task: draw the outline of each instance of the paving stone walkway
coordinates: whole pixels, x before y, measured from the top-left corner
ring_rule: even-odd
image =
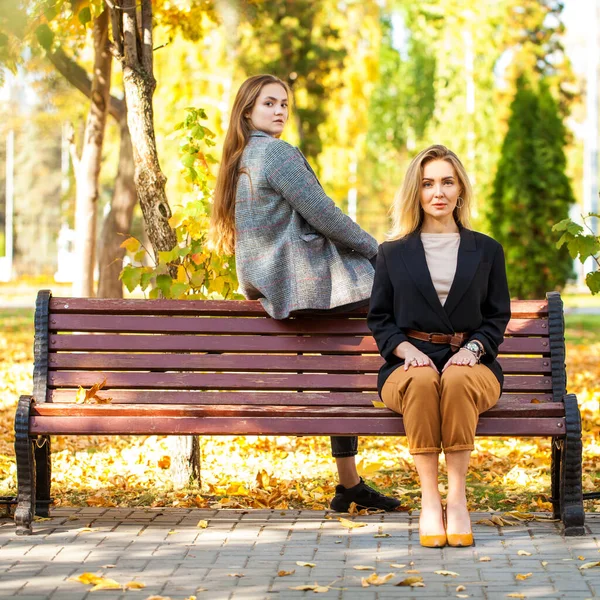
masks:
[[[490,514],[472,514],[476,544],[473,548],[425,549],[418,544],[418,514],[399,513],[355,518],[368,525],[346,530],[335,513],[308,511],[250,511],[232,510],[55,508],[51,519],[34,523],[34,536],[16,537],[12,520],[0,519],[0,597],[23,600],[144,599],[155,595],[181,600],[192,597],[222,600],[300,599],[315,595],[313,591],[294,591],[289,588],[314,583],[330,588],[316,597],[350,600],[469,598],[491,600],[511,597],[584,599],[600,597],[600,566],[580,570],[582,564],[600,561],[600,514],[588,514],[586,537],[564,538],[557,523],[535,521],[513,527],[493,527],[474,523]],[[92,587],[69,579],[88,572],[115,580],[121,584],[136,580],[146,585],[141,591],[106,590],[91,592]],[[395,575],[383,585],[362,587],[361,577]],[[424,587],[395,586],[409,577],[422,577]],[[355,570],[358,565],[375,567],[375,571]],[[442,570],[454,572],[456,576],[434,573]],[[292,575],[278,576],[279,571],[295,571]],[[316,566],[298,566],[297,561],[311,563]],[[208,521],[206,529],[198,526],[200,520]],[[529,575],[518,581],[516,575]]]

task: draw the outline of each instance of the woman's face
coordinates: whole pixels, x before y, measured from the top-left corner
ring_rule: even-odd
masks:
[[[280,137],[288,118],[288,99],[286,90],[279,83],[269,83],[263,87],[250,112],[245,115],[254,129],[264,132],[274,137]]]
[[[450,163],[444,160],[434,160],[426,164],[424,168],[421,184],[420,204],[426,216],[442,221],[452,216],[454,210],[461,192],[460,186],[453,167]]]

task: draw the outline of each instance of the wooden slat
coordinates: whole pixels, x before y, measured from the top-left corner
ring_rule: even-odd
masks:
[[[80,335],[52,334],[50,338],[50,349],[56,351],[94,351],[171,352],[175,351],[184,352],[279,352],[330,352],[336,354],[378,353],[373,337],[322,336],[300,337],[248,336],[151,335],[84,334]],[[545,338],[506,338],[500,348],[500,352],[510,354],[549,354],[549,341]]]
[[[50,303],[50,313],[66,313],[71,312],[93,314],[124,314],[133,315],[137,314],[166,315],[174,314],[199,315],[244,316],[261,316],[266,314],[258,301],[194,301],[127,299],[93,299],[52,297]],[[547,300],[511,301],[512,318],[531,318],[548,316]],[[349,313],[334,315],[338,318],[344,318],[346,314],[357,315],[366,315],[368,308],[361,308]],[[330,315],[325,316],[329,319]]]
[[[378,395],[373,392],[363,393],[359,392],[327,393],[306,392],[301,393],[237,392],[207,392],[136,390],[110,390],[109,394],[102,390],[98,393],[102,397],[111,397],[113,405],[118,403],[129,404],[150,404],[154,405],[171,404],[202,405],[212,404],[249,405],[284,405],[355,406],[372,406],[373,400],[379,401]],[[545,403],[552,400],[552,395],[544,393],[517,393],[513,394],[503,393],[498,404],[513,403],[529,404],[533,401]],[[76,389],[48,390],[48,403],[75,403]]]
[[[44,403],[33,405],[31,415],[36,416],[58,417],[63,416],[94,416],[104,418],[111,418],[116,416],[145,417],[154,416],[158,418],[169,417],[244,416],[299,417],[297,416],[323,418],[329,416],[337,416],[341,418],[354,417],[370,418],[375,417],[396,418],[397,414],[387,408],[338,406],[329,407],[305,405],[289,406],[279,406],[267,405],[263,406],[243,405],[203,405],[199,406],[175,405],[152,406],[138,404],[134,405],[90,404],[55,404]],[[485,412],[486,417],[512,417],[517,418],[540,417],[564,417],[564,404],[555,402],[535,404],[504,403]]]
[[[152,416],[135,418],[127,417],[35,417],[30,418],[30,435],[46,434],[143,435],[356,435],[405,435],[401,417],[346,418],[336,417],[315,418],[293,417],[207,417],[203,418],[187,417],[164,417],[159,419]],[[527,418],[521,419],[487,418],[483,417],[479,420],[477,435],[528,436],[564,436],[565,424],[563,418]]]
[[[365,319],[318,319],[298,318],[282,320],[275,320],[270,318],[210,317],[187,317],[146,315],[142,316],[132,315],[92,315],[67,313],[51,315],[50,324],[51,331],[76,332],[166,333],[227,334],[260,334],[265,335],[300,334],[355,335],[371,335]],[[511,319],[507,327],[506,336],[548,336],[548,319]]]
[[[237,373],[195,373],[173,372],[169,373],[115,372],[83,372],[62,371],[49,373],[48,384],[52,387],[90,387],[95,384],[106,381],[103,389],[119,388],[175,390],[179,389],[198,390],[208,389],[217,390],[322,390],[345,391],[372,391],[377,389],[377,378],[375,374],[288,374],[266,373],[253,374]],[[505,377],[504,391],[548,391],[552,389],[551,376],[515,375]]]
[[[49,358],[49,367],[53,370],[69,369],[74,370],[148,370],[152,371],[175,370],[193,371],[197,370],[237,372],[291,372],[295,371],[310,372],[323,372],[324,368],[330,373],[377,372],[383,363],[381,356],[343,356],[329,355],[324,364],[322,356],[291,355],[283,356],[226,355],[216,354],[156,354],[50,353]],[[499,361],[505,374],[551,374],[551,366],[549,358],[525,357],[501,357]]]

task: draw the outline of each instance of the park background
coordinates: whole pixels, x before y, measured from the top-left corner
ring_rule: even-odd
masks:
[[[597,211],[598,7],[597,0],[468,0],[294,1],[160,0],[153,3],[154,130],[157,155],[167,182],[159,201],[168,203],[170,218],[162,222],[171,245],[151,232],[152,211],[139,208],[149,201],[133,171],[142,164],[124,108],[124,80],[119,62],[106,57],[106,37],[114,39],[103,2],[52,0],[0,5],[0,295],[0,495],[16,493],[12,422],[18,394],[31,392],[33,303],[37,288],[52,288],[54,295],[199,298],[237,297],[234,260],[213,256],[205,238],[210,197],[233,96],[246,76],[269,71],[287,81],[293,89],[293,110],[284,138],[303,150],[331,198],[381,242],[389,226],[388,210],[410,158],[429,143],[445,143],[462,158],[475,186],[474,228],[491,234],[505,246],[512,298],[541,298],[547,290],[562,290],[567,305],[568,389],[578,395],[584,423],[584,491],[600,490],[600,416],[597,383],[600,370],[600,300],[590,294],[584,279],[595,263],[574,261],[552,226],[569,217],[581,223],[580,215]],[[59,438],[53,441],[53,495],[56,504],[255,507],[284,509],[293,506],[324,508],[336,482],[326,438],[201,438],[202,476],[200,484],[173,486],[173,450],[166,438]],[[548,440],[478,439],[469,480],[473,508],[481,510],[550,510]],[[404,439],[362,438],[359,470],[381,489],[398,494],[407,508],[415,508],[416,478]],[[585,250],[574,237],[572,254]],[[592,239],[597,235],[596,223],[588,218]],[[586,502],[586,510],[599,510],[598,503]]]

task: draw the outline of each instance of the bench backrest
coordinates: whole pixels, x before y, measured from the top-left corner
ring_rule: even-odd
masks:
[[[351,406],[369,406],[376,399],[376,373],[382,362],[366,324],[366,310],[323,316],[308,316],[280,321],[269,319],[258,302],[234,301],[115,300],[105,299],[52,298],[49,292],[43,290],[38,296],[36,315],[34,394],[36,402],[74,402],[78,386],[88,388],[107,379],[100,395],[111,396],[112,403],[161,404],[203,404]],[[515,301],[511,302],[512,316],[499,355],[506,377],[501,406],[528,405],[562,399],[566,385],[564,370],[564,331],[562,301],[556,292],[543,301]]]

